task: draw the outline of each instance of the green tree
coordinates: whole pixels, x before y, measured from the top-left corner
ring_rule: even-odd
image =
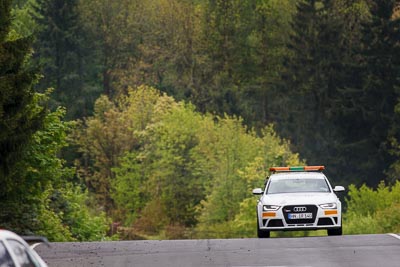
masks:
[[[140,47],[141,55],[141,62],[138,62],[138,68],[147,74],[142,82],[155,87],[178,100],[187,99],[192,99],[193,95],[202,87],[199,74],[201,70],[201,56],[200,51],[202,47],[202,42],[200,39],[200,27],[201,17],[204,11],[203,5],[197,1],[189,0],[159,0],[155,1],[149,1],[149,6],[146,8],[147,12],[146,16],[147,20],[146,26],[141,27],[144,41],[147,45]],[[135,75],[141,75],[140,72]]]
[[[347,207],[348,207],[344,217],[345,232],[348,234],[368,234],[379,233],[398,232],[400,219],[398,215],[400,196],[400,182],[397,181],[393,186],[386,186],[383,181],[380,183],[376,190],[373,189],[365,185],[365,184],[358,188],[352,184],[349,188],[348,198],[346,198]]]
[[[127,117],[123,115],[121,109],[105,96],[101,96],[95,103],[95,108],[94,115],[78,122],[78,126],[73,136],[72,141],[79,146],[78,151],[83,153],[82,160],[77,163],[78,170],[78,174],[83,180],[89,191],[94,193],[97,203],[107,212],[112,212],[114,203],[110,195],[111,180],[115,177],[111,167],[117,166],[120,157],[133,146],[135,145],[135,140]]]
[[[94,115],[86,118],[78,122],[78,126],[72,135],[71,141],[78,146],[78,151],[82,153],[82,157],[75,162],[78,169],[78,174],[83,180],[90,192],[94,194],[97,203],[110,215],[114,210],[114,200],[111,194],[112,183],[115,178],[115,172],[121,173],[117,170],[113,171],[113,168],[119,167],[122,156],[129,152],[134,152],[141,148],[142,144],[141,136],[148,124],[159,117],[165,111],[162,107],[163,105],[170,106],[168,101],[158,101],[160,93],[149,87],[143,86],[134,90],[130,88],[128,97],[121,96],[114,103],[106,96],[102,96],[96,101]],[[121,196],[116,197],[121,201]]]
[[[153,198],[149,194],[148,179],[143,161],[139,155],[139,152],[134,151],[128,152],[121,157],[120,164],[112,169],[115,173],[116,177],[112,184],[112,192],[111,194],[116,204],[117,211],[113,217],[118,221],[122,221],[125,225],[130,226],[139,218],[145,206]]]
[[[170,146],[162,147],[165,142],[173,144],[175,139],[167,141],[171,136],[163,134],[163,129],[171,129],[175,128],[169,125],[173,122],[175,127],[181,122],[166,119],[171,115],[171,110],[177,107],[177,103],[171,98],[166,96],[151,88],[141,87],[130,92],[124,113],[130,119],[132,132],[136,139],[135,146],[125,152],[120,159],[118,164],[112,170],[117,174],[112,183],[113,187],[112,196],[116,203],[117,211],[115,218],[129,225],[134,222],[138,228],[154,233],[160,224],[178,220],[180,225],[184,223],[184,216],[191,216],[183,212],[187,209],[178,210],[178,206],[174,204],[174,191],[185,192],[186,188],[175,187],[172,185],[178,183],[180,174],[174,166],[180,166],[178,157],[187,158],[179,155],[178,151],[170,150]],[[175,208],[168,212],[167,205]],[[171,153],[175,156],[168,157]],[[184,184],[190,183],[189,179]],[[163,209],[166,212],[158,212]]]
[[[129,96],[120,99],[117,105],[103,97],[97,101],[95,115],[85,120],[74,139],[85,156],[80,174],[88,183],[89,190],[96,195],[99,204],[107,210],[115,219],[143,233],[153,235],[158,234],[168,238],[187,237],[185,229],[195,228],[200,232],[216,230],[234,220],[238,216],[242,200],[249,204],[247,189],[257,184],[262,183],[266,174],[264,166],[299,163],[298,155],[291,153],[287,142],[280,139],[273,130],[271,126],[264,129],[261,137],[243,125],[243,120],[235,117],[218,117],[208,114],[202,115],[195,111],[194,105],[178,102],[154,89],[144,86],[129,91]],[[235,231],[247,231],[229,224],[231,230],[225,231],[228,236],[232,236]],[[249,210],[243,210],[242,216],[247,216]],[[247,209],[251,206],[243,204]]]
[[[273,116],[277,123],[278,132],[283,136],[291,140],[295,151],[299,151],[308,161],[331,166],[327,172],[336,183],[340,181],[346,184],[359,181],[367,181],[371,184],[376,184],[381,179],[382,167],[384,158],[381,152],[386,133],[382,131],[383,127],[376,131],[383,136],[377,138],[369,131],[383,123],[383,119],[376,125],[372,116],[381,116],[385,109],[381,109],[379,104],[366,103],[375,99],[371,91],[365,88],[368,75],[368,68],[377,65],[371,61],[367,64],[366,50],[372,45],[371,40],[366,41],[366,32],[372,29],[367,23],[369,11],[364,1],[309,1],[300,2],[292,23],[293,32],[288,47],[290,51],[283,74],[277,97],[283,100]],[[380,37],[374,40],[384,40]],[[363,115],[369,113],[369,118]]]
[[[72,123],[61,121],[65,116],[65,110],[60,108],[45,117],[44,129],[35,134],[26,158],[18,164],[20,172],[15,176],[19,178],[18,190],[20,195],[19,200],[23,202],[22,206],[30,209],[16,214],[14,209],[9,208],[15,204],[22,205],[15,199],[11,199],[4,204],[5,216],[21,219],[16,225],[20,229],[19,233],[31,231],[35,233],[44,235],[53,241],[88,241],[101,240],[105,238],[108,227],[108,220],[103,211],[99,211],[88,205],[89,199],[87,192],[81,190],[81,186],[72,184],[73,169],[64,166],[66,162],[57,156],[63,148],[68,146],[67,135],[71,128]],[[10,229],[16,229],[14,224]]]
[[[138,84],[133,84],[130,75],[135,71],[135,65],[138,61],[139,55],[139,51],[138,47],[142,40],[140,26],[147,21],[144,16],[147,14],[143,8],[143,1],[137,1],[123,0],[119,1],[101,0],[92,0],[88,1],[79,1],[80,26],[85,30],[87,39],[85,45],[90,56],[87,60],[90,64],[90,69],[94,71],[94,77],[89,77],[95,79],[95,85],[100,87],[102,93],[112,99],[120,94],[126,94],[129,86],[138,86],[142,84],[142,79]],[[97,84],[100,79],[101,83]],[[136,75],[135,78],[140,78]],[[145,75],[141,73],[138,75]]]
[[[193,92],[193,102],[202,111],[216,112],[221,115],[225,113],[239,115],[240,111],[239,96],[241,84],[248,79],[248,72],[252,71],[253,63],[250,59],[250,54],[251,48],[247,38],[251,34],[253,22],[253,17],[252,12],[255,1],[241,1],[209,0],[205,5],[204,17],[201,23],[202,30],[201,35],[203,46],[200,52],[204,55],[202,65],[202,69],[199,78],[202,82],[201,88],[198,88],[199,92]]]
[[[335,128],[331,125],[333,104],[333,98],[336,92],[335,83],[340,68],[339,59],[336,54],[339,49],[334,47],[339,45],[340,32],[331,17],[331,10],[330,1],[321,1],[309,0],[299,2],[297,6],[297,12],[293,18],[292,28],[293,32],[288,43],[289,54],[286,60],[282,78],[281,91],[278,97],[284,100],[280,110],[276,117],[278,129],[282,135],[291,139],[296,150],[301,152],[303,156],[311,161],[318,159],[320,164],[332,164],[328,160],[328,156],[334,152]]]
[[[43,70],[43,77],[38,85],[41,90],[48,88],[55,88],[51,101],[52,108],[62,105],[67,108],[67,118],[70,119],[88,115],[91,111],[90,107],[93,103],[88,103],[89,97],[95,93],[89,83],[90,73],[88,67],[92,53],[86,47],[84,41],[87,34],[82,29],[78,11],[78,0],[72,0],[64,1],[56,0],[37,0],[32,9],[31,13],[34,14],[38,29],[37,39],[35,43],[35,61]],[[97,97],[100,92],[98,90],[94,97]]]
[[[201,145],[213,146],[212,154],[215,158],[213,162],[215,165],[212,178],[208,192],[207,200],[202,203],[203,206],[201,222],[205,224],[214,224],[229,221],[233,219],[239,207],[239,203],[247,194],[246,190],[241,190],[238,188],[246,188],[246,185],[239,175],[238,170],[242,169],[250,161],[257,156],[257,151],[256,147],[260,145],[254,133],[246,134],[246,128],[242,126],[243,121],[233,118],[227,118],[219,121],[214,130],[214,135],[217,139],[207,145],[206,143]],[[206,158],[208,155],[204,155]]]
[[[34,35],[37,30],[37,25],[33,16],[32,15],[32,6],[36,4],[36,0],[28,0],[24,1],[13,1],[14,5],[12,11],[12,16],[15,18],[12,22],[12,29],[19,35],[24,37]]]
[[[9,180],[7,187],[2,187],[3,191],[1,197],[1,209],[0,224],[4,227],[11,229],[20,233],[31,233],[42,229],[40,218],[45,209],[41,204],[45,200],[42,193],[52,186],[56,187],[60,186],[61,180],[73,176],[70,170],[63,167],[63,160],[57,157],[57,155],[62,147],[66,146],[65,138],[68,125],[60,120],[64,115],[64,111],[60,109],[52,113],[48,113],[43,122],[43,128],[34,133],[29,143],[25,144],[23,155],[16,164],[12,173],[9,174]],[[49,221],[48,225],[54,225],[55,221]],[[45,102],[47,96],[35,95],[42,97]],[[41,106],[36,106],[36,109],[40,110]],[[49,215],[53,211],[48,211]],[[8,191],[3,190],[8,188]]]
[[[152,199],[159,199],[159,204],[165,212],[166,220],[170,225],[180,225],[186,227],[190,227],[196,225],[196,207],[204,197],[204,178],[198,173],[193,170],[194,163],[193,154],[198,142],[196,134],[201,119],[200,115],[195,113],[193,106],[181,103],[177,107],[168,112],[168,116],[164,116],[161,121],[163,123],[155,124],[146,131],[149,136],[148,143],[145,147],[143,155],[149,163],[149,187],[153,189],[151,193]]]
[[[245,65],[247,78],[243,82],[240,95],[241,101],[241,115],[245,120],[246,124],[259,128],[263,128],[265,124],[272,122],[274,118],[273,111],[283,102],[280,101],[278,83],[283,66],[285,56],[290,52],[285,45],[288,41],[290,34],[292,17],[296,10],[295,5],[297,1],[289,1],[265,0],[256,2],[254,9],[251,13],[252,20],[242,22],[248,24],[253,29],[246,39],[249,50],[248,61],[253,63]]]
[[[343,140],[340,148],[345,164],[351,162],[352,170],[347,174],[358,177],[360,185],[362,180],[370,186],[376,186],[383,177],[385,172],[394,161],[393,155],[388,154],[390,148],[387,141],[389,135],[392,141],[398,137],[396,122],[395,109],[398,96],[399,80],[399,37],[397,33],[400,21],[392,17],[395,1],[372,1],[369,5],[370,18],[362,23],[360,46],[357,51],[359,56],[355,60],[356,64],[349,65],[348,72],[352,74],[351,78],[342,94],[348,101],[342,101],[342,113],[343,123],[338,125],[343,134]]]
[[[9,34],[11,25],[11,1],[0,1],[1,6],[0,11],[0,127],[1,131],[0,138],[0,178],[2,183],[0,196],[3,200],[12,192],[18,181],[12,180],[13,176],[16,172],[16,166],[26,152],[26,148],[31,140],[33,135],[43,126],[43,122],[47,109],[40,105],[38,97],[36,97],[33,87],[37,80],[37,75],[35,71],[27,69],[26,62],[31,52],[32,37],[18,38],[10,38]]]
[[[262,187],[268,174],[267,170],[268,166],[279,165],[295,165],[299,163],[298,155],[290,152],[289,143],[279,138],[271,126],[263,129],[261,136],[256,136],[254,132],[246,133],[246,129],[240,120],[227,118],[220,122],[221,126],[216,125],[217,138],[210,140],[203,144],[210,152],[200,156],[206,159],[208,165],[206,169],[211,172],[211,177],[205,200],[200,204],[201,212],[196,230],[199,237],[215,238],[228,237],[255,236],[254,208],[257,200],[249,194],[254,187]]]

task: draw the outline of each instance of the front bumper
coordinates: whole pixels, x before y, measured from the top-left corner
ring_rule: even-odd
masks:
[[[281,207],[276,211],[262,211],[262,205],[258,205],[258,215],[259,229],[262,230],[276,231],[297,230],[309,230],[328,229],[341,228],[341,210],[339,206],[338,209],[323,209],[315,205],[289,205]],[[294,211],[294,207],[305,207],[308,212],[300,211],[298,212]],[[307,218],[298,218],[295,216],[301,213],[306,213],[308,214]]]

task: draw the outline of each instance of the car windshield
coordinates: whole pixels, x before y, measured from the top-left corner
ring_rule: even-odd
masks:
[[[281,179],[271,180],[267,190],[267,194],[288,193],[311,192],[330,192],[329,187],[325,179],[300,179],[292,178],[290,179]]]

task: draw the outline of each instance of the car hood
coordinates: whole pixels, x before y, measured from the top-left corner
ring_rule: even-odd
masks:
[[[336,195],[332,193],[286,193],[284,194],[274,194],[264,195],[262,199],[261,198],[262,204],[277,205],[283,206],[283,205],[314,204],[319,204],[332,203],[337,201]]]

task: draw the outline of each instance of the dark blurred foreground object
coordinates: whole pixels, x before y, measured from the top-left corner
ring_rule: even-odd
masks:
[[[50,245],[46,238],[42,237],[27,236],[23,237],[19,236],[12,232],[5,230],[0,230],[0,267],[47,267],[47,265],[35,251],[34,252],[33,246],[29,246],[28,243],[32,244],[42,242]]]

